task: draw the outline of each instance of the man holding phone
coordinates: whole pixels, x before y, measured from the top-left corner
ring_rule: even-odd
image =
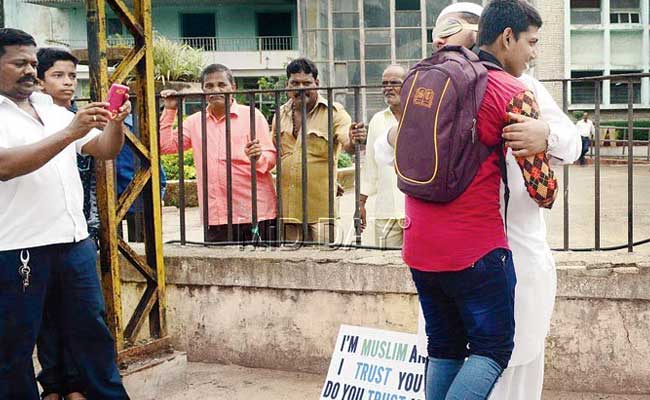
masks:
[[[114,116],[107,109],[109,103],[95,102],[79,109],[76,115],[54,104],[49,96],[37,92],[37,68],[36,43],[32,36],[18,29],[0,29],[0,158],[0,246],[0,356],[3,361],[0,367],[0,399],[38,400],[39,396],[33,369],[32,354],[41,323],[46,292],[52,281],[65,288],[56,304],[51,304],[59,330],[72,355],[88,398],[100,400],[128,399],[115,360],[114,341],[104,319],[105,310],[96,267],[96,245],[89,237],[83,211],[83,190],[76,163],[76,153],[87,154],[102,160],[114,159],[124,143],[122,123],[132,108],[128,100]]]

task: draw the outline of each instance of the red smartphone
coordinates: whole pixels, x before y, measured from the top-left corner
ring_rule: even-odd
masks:
[[[109,90],[107,100],[109,104],[107,108],[114,116],[119,112],[119,108],[125,103],[128,98],[129,87],[118,84],[112,84]]]

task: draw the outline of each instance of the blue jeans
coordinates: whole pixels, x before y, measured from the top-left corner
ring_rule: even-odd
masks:
[[[425,320],[425,327],[428,340],[428,355],[434,362],[429,362],[428,371],[443,364],[440,371],[447,371],[447,378],[441,376],[442,372],[437,374],[441,379],[449,381],[449,388],[457,376],[469,380],[461,383],[472,389],[472,381],[477,382],[482,379],[476,371],[482,371],[493,378],[492,385],[507,366],[514,346],[514,293],[516,279],[510,251],[503,249],[495,249],[464,270],[451,272],[427,272],[411,269],[412,276],[417,289]],[[472,363],[464,365],[463,360],[470,356],[475,356]],[[462,372],[465,367],[472,368],[472,373]],[[430,400],[444,399],[445,397],[426,397]],[[492,361],[492,365],[484,362],[484,358]],[[487,398],[491,385],[486,392],[483,398]],[[436,360],[448,360],[437,365]]]
[[[116,356],[113,338],[104,320],[105,312],[102,294],[96,270],[96,247],[92,240],[88,239],[80,242],[29,248],[30,258],[29,264],[32,270],[30,284],[24,292],[18,272],[20,250],[0,252],[0,360],[0,399],[39,400],[32,360],[32,353],[41,325],[47,289],[53,284],[63,288],[57,303],[47,304],[57,330],[63,339],[64,346],[68,349],[74,365],[79,372],[84,394],[91,400],[123,400],[129,398],[123,386],[115,360]]]
[[[47,295],[42,324],[37,340],[37,351],[38,359],[42,369],[37,378],[43,389],[42,398],[52,393],[63,395],[75,392],[84,392],[80,374],[74,364],[74,360],[69,348],[64,341],[59,328],[57,319],[61,312],[56,305],[60,303],[65,288],[59,286],[56,279],[51,279]]]
[[[590,139],[587,137],[582,136],[581,138],[582,144],[581,154],[579,160],[580,164],[583,165],[585,164],[585,155],[589,152],[590,144]]]

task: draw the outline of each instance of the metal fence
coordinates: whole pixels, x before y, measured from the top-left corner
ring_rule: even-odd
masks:
[[[179,95],[177,113],[179,187],[178,198],[180,237],[170,242],[183,244],[228,245],[242,244],[287,245],[296,243],[283,240],[282,178],[281,131],[281,119],[277,117],[275,129],[271,134],[275,139],[277,151],[276,155],[275,186],[277,197],[276,221],[277,237],[272,243],[258,241],[242,242],[233,241],[233,206],[238,199],[233,199],[232,158],[232,135],[230,111],[230,100],[235,96],[245,99],[250,107],[250,119],[254,122],[254,110],[261,96],[273,100],[273,114],[280,115],[280,108],[287,90],[283,89],[240,91],[225,94],[226,105],[224,142],[227,168],[227,241],[219,243],[208,243],[208,190],[209,180],[207,163],[202,162],[202,198],[203,242],[188,241],[186,231],[186,185],[184,174],[182,139],[183,125],[186,116],[183,103],[201,101],[202,153],[193,155],[207,161],[209,151],[215,151],[207,148],[207,95],[198,93]],[[563,246],[555,250],[568,250],[581,251],[626,249],[631,252],[635,246],[650,242],[650,238],[635,242],[633,233],[634,225],[633,204],[635,145],[647,146],[645,157],[636,157],[637,162],[647,158],[650,151],[647,140],[636,140],[625,132],[632,132],[634,128],[633,84],[641,77],[650,77],[650,73],[573,79],[551,80],[546,82],[561,82],[563,90],[563,109],[568,112],[568,84],[572,81],[624,80],[628,82],[629,102],[627,116],[627,127],[618,129],[624,132],[623,140],[615,139],[616,143],[624,143],[620,150],[627,161],[627,220],[628,234],[627,243],[609,247],[601,247],[601,166],[603,162],[601,128],[601,113],[599,101],[601,85],[595,85],[594,121],[596,128],[593,143],[595,219],[593,248],[571,248],[569,230],[570,229],[569,196],[571,192],[569,165],[563,167],[564,188],[563,193]],[[327,130],[328,146],[328,179],[327,183],[328,201],[328,214],[326,220],[328,228],[328,240],[324,243],[302,241],[301,245],[325,244],[330,246],[398,250],[391,248],[361,245],[361,221],[359,216],[360,196],[360,173],[362,144],[358,143],[354,145],[354,177],[355,185],[354,244],[335,243],[335,214],[336,179],[333,173],[335,164],[335,154],[333,126],[333,108],[329,105]],[[331,106],[335,95],[343,93],[354,98],[353,121],[363,122],[368,119],[360,113],[360,95],[362,90],[379,88],[375,86],[326,87],[319,89]],[[307,165],[307,109],[303,101],[302,116],[302,127],[300,131],[302,164],[301,179],[302,189],[307,188],[309,180]],[[258,221],[257,208],[257,190],[256,161],[251,160],[251,211],[252,229],[256,229]],[[302,190],[302,238],[308,237],[308,190]],[[255,140],[256,134],[254,127],[250,133],[250,138]],[[304,89],[299,91],[304,100],[305,93]],[[325,191],[325,183],[310,183],[321,184]]]
[[[233,197],[232,154],[231,101],[235,96],[246,99],[250,112],[249,116],[251,129],[248,133],[251,140],[256,140],[255,121],[255,110],[259,96],[273,97],[273,114],[279,116],[283,97],[289,90],[283,89],[270,89],[266,90],[253,90],[225,93],[225,128],[224,143],[226,156],[227,228],[227,241],[216,243],[208,243],[209,200],[207,187],[209,183],[208,166],[206,162],[202,162],[201,180],[203,235],[204,241],[198,244],[232,245],[236,244],[271,245],[295,244],[296,242],[284,240],[284,229],[282,185],[281,118],[275,120],[275,130],[271,133],[276,144],[275,187],[277,198],[276,219],[275,223],[277,238],[271,242],[256,241],[242,242],[233,242],[233,207],[236,201]],[[335,244],[335,199],[337,191],[336,180],[334,175],[336,154],[334,131],[334,94],[342,92],[351,94],[354,98],[354,112],[352,116],[353,121],[362,122],[363,118],[360,113],[360,94],[363,87],[333,87],[322,89],[328,102],[327,151],[328,177],[327,185],[328,199],[328,214],[324,219],[328,226],[326,242],[300,240],[300,245],[319,245],[323,244],[345,246],[341,244]],[[186,227],[186,194],[183,159],[183,126],[186,115],[184,104],[200,98],[202,154],[198,155],[203,160],[208,160],[207,135],[207,94],[179,94],[177,111],[178,168],[179,184],[178,201],[180,224],[180,239],[173,241],[181,244],[194,243],[187,240]],[[309,236],[308,194],[307,141],[308,132],[306,94],[309,89],[297,89],[291,91],[298,93],[302,99],[300,140],[301,144],[301,168],[302,206],[301,231],[304,239]],[[361,150],[362,143],[354,143],[355,186],[355,246],[361,246],[361,228],[359,214]],[[251,162],[251,219],[254,231],[258,230],[256,159]]]
[[[600,145],[602,150],[609,149],[604,155],[609,158],[627,158],[629,137],[628,132],[628,127],[600,125],[600,136],[601,140]],[[635,127],[632,131],[644,132],[646,139],[636,139],[632,138],[635,151],[631,155],[636,161],[641,160],[650,161],[650,127]],[[589,155],[593,157],[595,149],[595,140],[591,140],[589,152]],[[617,139],[619,131],[621,134],[621,139]]]
[[[636,245],[650,243],[650,238],[635,242],[634,237],[634,154],[635,141],[632,134],[627,134],[627,141],[616,141],[625,144],[627,149],[627,224],[628,232],[627,243],[615,246],[605,247],[601,246],[601,168],[602,162],[601,151],[602,147],[601,128],[601,116],[602,86],[601,82],[605,81],[626,83],[628,91],[627,124],[626,133],[634,131],[634,85],[639,84],[640,79],[650,77],[648,73],[640,74],[624,74],[594,77],[566,79],[551,79],[542,81],[551,83],[560,82],[562,85],[563,111],[568,114],[568,90],[570,82],[594,82],[594,114],[595,134],[593,140],[594,177],[594,197],[595,201],[594,210],[594,248],[570,248],[569,222],[569,205],[570,181],[569,166],[563,166],[564,189],[563,194],[564,198],[563,221],[563,247],[557,250],[591,251],[596,250],[617,250],[626,248],[631,253]],[[647,149],[650,153],[650,143]]]

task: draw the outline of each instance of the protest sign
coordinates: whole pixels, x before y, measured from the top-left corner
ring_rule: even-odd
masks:
[[[424,368],[425,358],[418,354],[416,344],[416,335],[406,333],[352,326],[342,325],[340,329],[327,376],[321,394],[320,400],[424,400]]]

